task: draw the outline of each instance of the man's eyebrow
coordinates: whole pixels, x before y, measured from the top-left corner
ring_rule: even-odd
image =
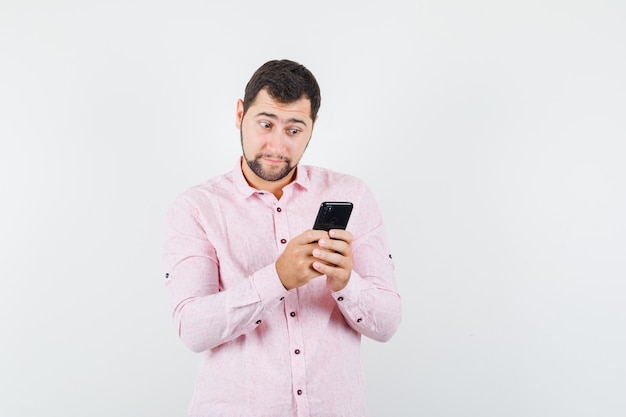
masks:
[[[278,116],[272,113],[264,112],[260,112],[255,116],[264,116],[270,118],[274,120],[279,120]],[[296,118],[291,118],[286,120],[289,122],[294,123],[298,123],[304,125],[305,127],[307,126],[306,122],[300,119]]]

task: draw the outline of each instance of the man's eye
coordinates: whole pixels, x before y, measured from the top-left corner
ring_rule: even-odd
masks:
[[[300,130],[295,128],[291,128],[293,129],[289,129],[289,133],[292,135],[295,135],[300,132]]]
[[[266,128],[266,129],[271,127],[269,126],[271,126],[269,122],[260,122],[261,127],[265,128]]]

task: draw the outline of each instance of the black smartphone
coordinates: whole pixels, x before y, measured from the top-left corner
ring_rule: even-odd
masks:
[[[330,201],[321,202],[314,224],[313,229],[317,230],[346,229],[353,207],[352,202]]]

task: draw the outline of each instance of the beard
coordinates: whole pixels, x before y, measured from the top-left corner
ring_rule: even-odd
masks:
[[[266,181],[277,181],[282,179],[289,175],[296,166],[295,164],[291,166],[291,160],[278,155],[274,155],[262,153],[255,155],[254,159],[248,159],[244,152],[244,158],[250,169],[260,178]],[[264,157],[283,160],[285,163],[283,167],[270,170],[264,168],[261,161]]]

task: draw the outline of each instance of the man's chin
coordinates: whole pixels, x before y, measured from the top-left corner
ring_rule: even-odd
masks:
[[[272,182],[281,180],[291,174],[293,168],[285,169],[285,166],[271,166],[266,168],[263,168],[260,177],[267,181],[272,181]]]

